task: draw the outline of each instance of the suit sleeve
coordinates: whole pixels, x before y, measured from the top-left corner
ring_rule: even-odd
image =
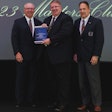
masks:
[[[94,38],[95,36],[95,41],[93,42],[95,42],[94,46],[93,55],[99,56],[100,57],[102,52],[104,41],[104,32],[103,25],[102,21],[98,19],[97,23],[96,24],[95,30],[95,34]]]
[[[73,27],[73,39],[72,37],[73,50],[74,54],[78,53],[77,52],[77,39],[75,39],[79,36],[77,36],[78,30],[77,29],[76,22],[75,20]]]
[[[11,34],[11,40],[14,53],[15,56],[18,51],[19,53],[19,42],[18,44],[19,40],[18,42],[19,36],[19,29],[17,23],[17,21],[15,19],[13,26]]]

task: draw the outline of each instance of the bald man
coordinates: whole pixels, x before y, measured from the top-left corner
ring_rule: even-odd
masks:
[[[41,21],[40,21],[33,17],[34,12],[35,8],[34,4],[30,3],[26,3],[24,6],[24,16],[20,18],[15,20],[13,25],[11,37],[11,40],[14,53],[16,62],[16,83],[15,94],[17,102],[16,108],[27,104],[34,105],[35,103],[34,99],[35,93],[36,84],[37,80],[37,76],[35,68],[36,66],[36,62],[37,58],[36,57],[38,50],[37,44],[36,46],[34,43],[34,26],[36,26],[41,25]],[[29,22],[30,20],[30,24]]]

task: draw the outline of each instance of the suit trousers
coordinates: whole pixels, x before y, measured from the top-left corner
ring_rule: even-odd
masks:
[[[64,105],[64,106],[68,104],[70,93],[69,95],[70,90],[70,86],[71,72],[71,62],[67,62],[52,64],[47,54],[45,56],[45,63],[46,71],[48,78],[48,82],[51,88],[52,88],[52,92],[50,89],[51,92],[49,93],[53,93],[49,96],[55,96],[54,101],[60,105]]]
[[[33,60],[29,61],[23,61],[22,63],[18,63],[17,61],[17,69],[16,84],[16,88],[15,90],[17,102],[18,104],[27,103],[25,102],[30,103],[34,103],[36,88],[37,83],[37,79],[36,68],[35,70],[36,65],[35,61],[31,61]]]
[[[93,105],[101,105],[102,100],[101,93],[101,85],[100,76],[99,67],[99,63],[95,65],[91,65],[91,63],[87,62],[78,62],[79,76],[79,82],[82,98],[82,100],[83,104],[87,105],[88,104],[91,102],[91,98],[92,100]]]

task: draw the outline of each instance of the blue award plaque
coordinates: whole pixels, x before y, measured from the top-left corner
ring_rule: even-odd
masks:
[[[35,35],[34,39],[35,37],[34,42],[36,44],[42,44],[43,40],[47,38],[48,32],[47,31],[47,27],[37,26],[35,26]]]

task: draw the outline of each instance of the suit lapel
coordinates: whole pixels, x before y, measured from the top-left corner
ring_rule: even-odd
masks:
[[[48,20],[48,23],[46,24],[50,25],[50,24],[52,17],[51,15]]]
[[[24,21],[23,25],[24,25],[28,28],[29,32],[30,30],[29,26],[25,17],[23,17]]]
[[[80,35],[83,35],[86,31],[87,33],[88,29],[90,29],[92,22],[92,17],[90,15],[90,18],[89,18],[84,30],[82,34]],[[79,22],[79,24],[80,24],[80,23]]]
[[[56,25],[60,23],[60,18],[62,14],[60,14],[56,19],[51,29],[49,30],[52,31],[55,27]],[[52,17],[53,16],[50,16],[48,22],[49,26],[52,18]]]
[[[28,32],[31,36],[32,34],[30,30],[30,28],[25,17],[23,17],[23,23],[24,27],[26,27],[28,31]]]
[[[78,30],[79,36],[80,34],[80,23],[81,19],[80,18],[77,22],[77,26],[76,24]]]
[[[62,17],[63,13],[61,13],[57,18],[55,22],[54,21],[54,25],[58,23],[61,23],[59,22],[61,17]]]
[[[85,27],[85,31],[89,29],[90,29],[92,22],[92,17],[90,15],[90,18],[89,18],[87,23]]]

